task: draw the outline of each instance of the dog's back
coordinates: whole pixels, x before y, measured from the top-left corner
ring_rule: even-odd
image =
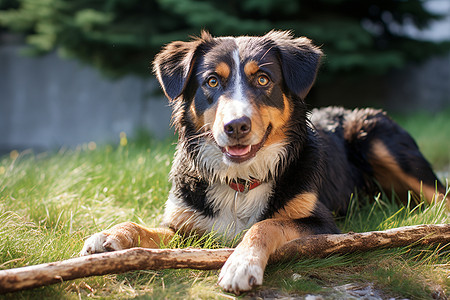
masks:
[[[341,214],[345,214],[350,196],[357,191],[370,195],[375,195],[383,191],[391,197],[393,190],[397,198],[405,204],[407,204],[410,192],[412,201],[411,205],[419,203],[423,197],[430,203],[436,200],[442,200],[445,189],[432,170],[428,162],[421,153],[412,137],[381,110],[371,109],[361,109],[349,110],[339,107],[330,107],[321,109],[313,109],[311,119],[322,141],[327,175],[321,190],[320,199],[328,208]]]

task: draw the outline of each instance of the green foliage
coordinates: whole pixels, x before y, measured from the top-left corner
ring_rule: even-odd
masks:
[[[309,36],[317,44],[322,46],[327,55],[324,74],[340,74],[357,71],[381,74],[392,68],[400,67],[412,59],[422,59],[432,54],[448,50],[448,44],[438,44],[410,39],[393,28],[393,22],[401,25],[409,22],[420,28],[426,27],[429,22],[440,17],[425,10],[420,0],[397,1],[325,0],[308,1],[288,0],[277,1],[267,0],[216,1],[212,0],[149,0],[145,1],[129,0],[0,0],[0,25],[14,31],[26,34],[30,54],[44,53],[57,49],[64,56],[77,58],[100,69],[105,73],[118,76],[130,73],[151,75],[150,63],[162,45],[174,40],[186,40],[189,35],[198,35],[203,28],[215,35],[260,35],[272,29],[293,30],[296,35]]]
[[[0,0],[0,10],[5,9],[17,9],[19,6],[19,4],[17,0]]]

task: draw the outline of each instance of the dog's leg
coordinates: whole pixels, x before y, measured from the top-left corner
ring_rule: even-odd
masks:
[[[374,176],[385,192],[390,193],[392,188],[404,204],[407,204],[408,191],[411,190],[416,198],[422,195],[428,203],[444,200],[446,191],[444,187],[434,173],[430,165],[423,156],[412,139],[406,132],[401,132],[382,138],[373,140],[371,144],[371,151],[369,161],[373,168]],[[450,200],[448,196],[446,200],[448,206],[450,204]]]
[[[278,248],[290,241],[299,237],[316,233],[317,226],[320,226],[320,222],[311,222],[299,220],[283,219],[267,219],[254,224],[247,232],[244,236],[241,242],[226,262],[221,271],[219,277],[219,285],[226,291],[238,294],[243,291],[247,291],[257,285],[261,285],[263,280],[263,274],[270,255]]]
[[[82,250],[81,250],[80,255],[89,255],[89,254],[126,249],[134,247],[155,248],[159,248],[161,244],[166,244],[171,240],[174,235],[174,231],[168,228],[153,228],[149,229],[132,222],[126,222],[117,225],[108,230],[97,233],[93,235],[86,240]]]

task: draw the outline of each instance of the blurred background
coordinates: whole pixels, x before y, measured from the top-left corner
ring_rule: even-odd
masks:
[[[0,0],[0,154],[30,148],[39,151],[94,142],[98,144],[117,142],[121,133],[132,136],[143,130],[158,138],[163,138],[171,134],[169,107],[152,74],[151,65],[154,56],[163,45],[174,40],[185,40],[205,29],[216,35],[261,35],[273,29],[292,30],[296,36],[307,36],[326,53],[317,82],[306,100],[311,106],[340,105],[347,107],[375,106],[396,113],[412,113],[425,110],[431,114],[450,109],[450,0],[444,0],[276,0],[235,0],[225,1],[201,0]],[[450,134],[450,128],[442,128]]]

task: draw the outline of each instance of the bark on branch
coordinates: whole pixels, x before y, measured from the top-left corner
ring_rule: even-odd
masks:
[[[121,273],[133,270],[156,270],[174,268],[184,268],[208,270],[221,268],[234,249],[229,248],[219,249],[155,249],[134,248],[125,250],[74,258],[62,261],[0,271],[0,293],[4,293],[39,287],[78,278],[116,273]],[[346,253],[358,251],[365,251],[382,248],[388,248],[412,245],[425,245],[435,243],[450,244],[450,223],[440,225],[423,225],[403,227],[384,231],[308,236],[289,242],[270,256],[270,262],[275,262],[291,260],[295,257],[325,257],[331,254]]]

